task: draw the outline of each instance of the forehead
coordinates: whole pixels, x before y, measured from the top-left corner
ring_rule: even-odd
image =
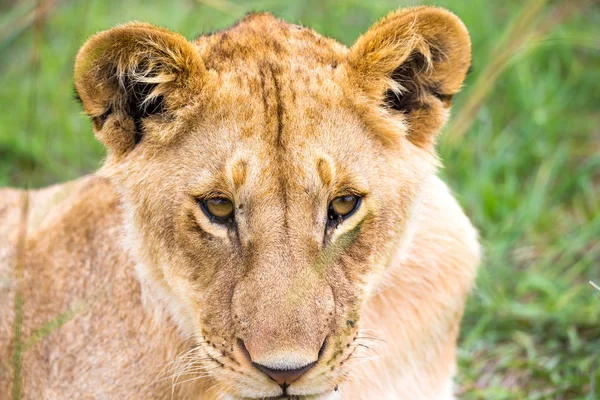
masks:
[[[234,69],[241,72],[240,67],[251,67],[262,62],[267,62],[284,69],[292,65],[326,65],[335,66],[346,56],[348,49],[336,41],[322,36],[311,29],[281,21],[269,14],[249,14],[235,25],[225,30],[206,36],[201,36],[194,42],[208,70],[224,71]]]
[[[178,146],[180,153],[176,159],[185,163],[192,171],[195,176],[203,175],[206,180],[228,182],[237,187],[236,181],[258,183],[265,187],[271,183],[279,186],[285,181],[289,187],[295,186],[300,190],[322,185],[331,186],[337,181],[360,184],[370,175],[374,174],[378,159],[384,156],[382,145],[366,133],[362,125],[353,114],[335,106],[296,106],[285,100],[286,94],[261,99],[255,104],[244,103],[237,106],[225,103],[219,111],[194,128]]]
[[[191,136],[201,146],[210,146],[209,158],[212,165],[222,170],[233,164],[258,166],[265,171],[280,169],[282,164],[294,166],[294,175],[287,178],[291,181],[313,179],[315,172],[327,175],[327,171],[350,174],[370,157],[365,148],[377,145],[363,131],[362,125],[353,111],[344,89],[346,78],[340,65],[346,53],[346,48],[333,40],[322,37],[311,30],[282,22],[269,15],[256,14],[248,17],[232,28],[210,36],[199,38],[196,43],[199,53],[206,64],[209,78],[198,115],[204,121]]]
[[[334,40],[323,37],[311,30],[278,20],[269,14],[251,14],[230,29],[197,40],[196,45],[208,71],[203,102],[210,114],[218,114],[223,119],[233,119],[250,122],[239,126],[244,136],[255,136],[259,134],[264,141],[272,143],[276,141],[281,142],[286,139],[286,129],[293,125],[298,132],[305,123],[317,124],[322,117],[323,108],[339,108],[347,105],[343,91],[344,71],[338,67],[348,50]],[[302,129],[308,134],[311,129]]]

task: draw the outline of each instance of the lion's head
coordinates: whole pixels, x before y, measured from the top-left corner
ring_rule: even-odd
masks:
[[[139,263],[140,279],[153,285],[149,296],[166,303],[184,335],[192,335],[196,342],[195,362],[228,393],[242,397],[259,398],[283,395],[312,395],[331,391],[344,378],[356,347],[363,303],[374,289],[405,226],[422,182],[436,170],[434,141],[447,116],[452,95],[459,90],[470,63],[470,42],[466,29],[456,16],[439,8],[413,8],[389,14],[348,48],[307,28],[282,22],[267,14],[251,14],[229,29],[190,41],[175,33],[144,23],[129,23],[95,35],[82,48],[76,60],[75,83],[85,111],[91,118],[96,135],[109,151],[102,173],[110,178],[119,192],[126,212],[127,241]]]

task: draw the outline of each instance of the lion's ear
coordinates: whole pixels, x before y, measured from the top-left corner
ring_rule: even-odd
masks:
[[[417,7],[391,13],[372,27],[352,46],[349,56],[349,64],[358,84],[373,99],[392,113],[403,113],[408,127],[408,138],[416,145],[423,146],[433,143],[436,134],[446,122],[452,96],[460,90],[470,64],[471,50],[469,35],[463,23],[453,14],[443,9],[432,7]]]
[[[74,77],[76,91],[85,111],[92,120],[96,136],[107,148],[110,154],[117,155],[125,153],[143,139],[145,118],[166,113],[184,104],[186,94],[191,94],[201,82],[201,77],[204,70],[203,64],[192,44],[180,35],[149,24],[139,23],[129,23],[97,34],[90,38],[80,50],[76,59]]]

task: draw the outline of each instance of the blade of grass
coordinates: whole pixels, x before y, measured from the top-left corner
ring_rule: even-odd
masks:
[[[197,2],[213,8],[235,18],[238,18],[245,14],[246,10],[245,8],[237,4],[231,2],[227,0],[197,0]]]
[[[596,294],[599,299],[600,297],[600,287],[593,282],[591,281],[589,281],[589,283],[595,290],[596,288],[597,293]]]
[[[47,0],[42,2],[36,2],[36,7],[25,14],[18,17],[0,28],[0,48],[4,47],[11,41],[25,31],[39,19],[44,17],[50,10],[56,4],[57,0]]]
[[[454,144],[466,134],[476,117],[479,110],[494,87],[500,76],[511,64],[515,60],[514,56],[525,48],[531,49],[542,42],[543,38],[575,12],[580,10],[588,5],[588,1],[569,2],[568,6],[558,5],[552,8],[540,22],[539,16],[547,0],[530,0],[521,10],[514,22],[507,27],[497,48],[493,53],[495,55],[479,75],[472,89],[469,93],[469,97],[457,116],[452,121],[447,129],[447,133],[441,139],[449,143]]]
[[[29,192],[24,190],[22,198],[20,221],[16,249],[15,281],[16,289],[14,304],[14,320],[13,357],[12,361],[13,365],[13,387],[12,396],[13,400],[20,400],[21,396],[21,375],[22,339],[23,305],[22,285],[27,231],[27,224],[29,212]]]
[[[21,350],[23,353],[68,322],[75,318],[78,315],[88,309],[92,303],[105,294],[105,290],[100,292],[85,299],[76,302],[66,311],[56,316],[36,330],[22,343]]]

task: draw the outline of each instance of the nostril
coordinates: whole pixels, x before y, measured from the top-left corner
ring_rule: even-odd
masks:
[[[300,378],[303,374],[313,367],[317,362],[313,362],[302,367],[295,369],[275,369],[271,368],[255,363],[252,364],[258,369],[267,375],[276,382],[280,385],[288,385]]]
[[[252,360],[249,352],[246,347],[244,343],[241,339],[238,339],[237,344],[238,342],[238,346],[240,349],[245,358],[251,363],[252,363]]]
[[[319,360],[322,356],[326,348],[327,344],[327,339],[326,337],[318,353],[318,359],[316,360]]]

